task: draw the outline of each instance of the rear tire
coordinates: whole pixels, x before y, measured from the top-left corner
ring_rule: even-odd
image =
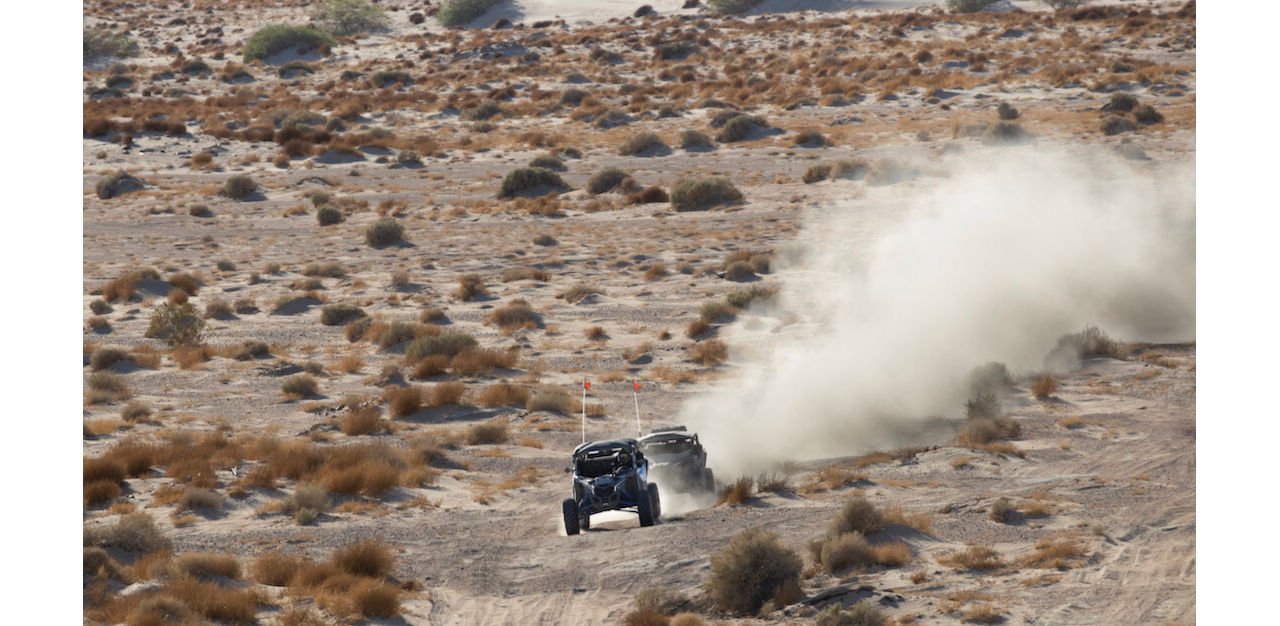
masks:
[[[715,484],[713,472],[710,468],[704,468],[702,474],[702,486],[704,492],[715,493]]]
[[[653,510],[654,497],[649,491],[637,494],[637,511],[639,518],[640,527],[648,527],[653,525],[656,517]]]
[[[590,529],[590,514],[579,517],[579,526],[581,531],[585,531]]]
[[[651,505],[652,516],[655,522],[661,520],[661,506],[658,486],[654,483],[648,483],[647,489]]]
[[[579,523],[579,519],[576,501],[567,497],[562,504],[563,521],[564,523],[566,534],[570,536],[578,534],[580,530]]]

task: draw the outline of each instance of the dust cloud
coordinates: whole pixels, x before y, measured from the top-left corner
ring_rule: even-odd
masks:
[[[776,302],[747,314],[723,333],[742,372],[683,405],[679,418],[707,442],[710,462],[721,479],[765,470],[782,463],[941,441],[968,398],[970,371],[992,361],[1005,364],[1015,375],[1045,369],[1045,356],[1060,337],[1092,324],[1123,341],[1187,341],[1195,338],[1195,179],[1192,165],[1166,166],[1145,173],[1097,148],[1047,148],[1030,146],[961,154],[923,165],[915,179],[886,187],[868,187],[860,197],[814,210],[792,246],[780,252],[775,280],[783,287]]]

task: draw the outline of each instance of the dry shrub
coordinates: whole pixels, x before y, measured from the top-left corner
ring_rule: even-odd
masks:
[[[108,547],[115,547],[131,552],[148,553],[172,549],[172,541],[159,530],[151,516],[143,511],[123,515],[114,526],[94,529],[85,533],[85,544]]]
[[[1051,374],[1043,374],[1034,379],[1031,386],[1031,390],[1035,398],[1042,400],[1048,400],[1058,388],[1058,382],[1055,376]]]
[[[539,326],[541,316],[531,308],[528,302],[523,299],[516,299],[511,301],[506,305],[493,311],[486,319],[486,323],[495,325],[506,331],[522,328],[535,328]]]
[[[255,559],[252,570],[253,579],[259,583],[272,586],[286,586],[293,578],[303,561],[302,557],[277,551],[268,551],[260,555]]]
[[[178,345],[173,348],[172,353],[172,357],[179,368],[184,370],[197,369],[200,365],[209,360],[217,353],[217,349],[211,346],[195,345]]]
[[[1018,511],[1012,502],[1007,498],[1001,497],[994,502],[990,508],[989,513],[989,519],[996,522],[1007,524],[1016,520]]]
[[[122,483],[126,476],[126,466],[120,460],[105,455],[95,458],[85,458],[83,462],[83,480],[85,484],[98,481],[109,481],[115,483]]]
[[[981,449],[997,440],[1015,438],[1021,436],[1021,424],[1007,417],[998,417],[993,419],[985,418],[968,419],[956,438],[957,445]]]
[[[400,469],[385,459],[369,459],[357,465],[331,469],[326,468],[323,475],[326,487],[330,492],[351,495],[376,496],[399,485],[400,481]]]
[[[357,355],[348,355],[338,360],[333,366],[336,371],[347,373],[357,373],[364,367],[365,361]]]
[[[1035,544],[1035,552],[1022,560],[1022,565],[1041,568],[1050,568],[1064,570],[1082,565],[1087,551],[1083,543],[1075,536],[1067,535],[1042,539]]]
[[[585,330],[584,334],[587,339],[593,341],[604,341],[608,339],[608,332],[601,326],[594,326]]]
[[[532,280],[542,282],[548,282],[551,278],[550,272],[541,269],[529,267],[521,267],[517,268],[510,268],[502,272],[501,277],[501,282],[512,282],[522,280]],[[518,302],[524,302],[522,299]]]
[[[889,567],[897,567],[911,562],[912,556],[912,552],[909,546],[901,542],[893,542],[874,546],[875,561],[881,565]]]
[[[436,407],[460,403],[459,402],[466,393],[466,387],[463,383],[457,382],[443,382],[433,386],[431,390],[431,406]]]
[[[180,510],[220,510],[223,505],[223,497],[216,492],[209,489],[198,487],[188,487],[182,495],[178,503]]]
[[[685,335],[691,339],[695,339],[704,335],[711,330],[712,325],[704,319],[700,318],[693,320],[687,325]]]
[[[181,601],[194,612],[208,619],[226,622],[253,622],[260,599],[256,590],[224,588],[216,583],[208,583],[188,578],[180,578],[169,583],[166,588],[165,593]]]
[[[931,531],[932,521],[932,514],[925,512],[906,512],[899,506],[893,506],[888,508],[883,512],[886,522],[890,524],[898,524],[909,527],[921,532],[927,533]]]
[[[736,315],[737,311],[732,305],[725,301],[715,300],[703,304],[700,309],[700,319],[709,324],[730,320]]]
[[[488,407],[514,406],[524,407],[528,401],[530,396],[529,390],[521,386],[505,382],[499,382],[486,387],[477,398],[477,404]]]
[[[386,395],[390,410],[391,417],[398,418],[410,415],[420,410],[426,401],[425,391],[420,387],[408,386],[400,388],[394,388],[388,391]]]
[[[289,396],[293,396],[304,397],[316,395],[318,391],[318,383],[313,377],[307,374],[298,374],[288,378],[282,383],[281,388],[283,393]]]
[[[466,438],[469,445],[498,444],[506,443],[509,439],[509,427],[506,419],[495,419],[473,425],[467,430]]]
[[[416,380],[425,380],[446,373],[450,358],[442,353],[424,358],[416,364],[410,377]]]
[[[338,550],[331,558],[332,563],[343,571],[352,575],[375,578],[385,577],[392,574],[395,561],[394,554],[391,548],[378,540],[370,539],[351,544]]]
[[[861,567],[868,567],[876,563],[875,554],[863,535],[857,532],[849,532],[823,541],[818,549],[817,562],[821,564],[824,570],[833,575],[854,566]]]
[[[97,480],[84,483],[83,488],[83,500],[89,506],[95,506],[109,501],[121,495],[122,491],[120,483],[110,480]]]
[[[95,401],[115,402],[129,398],[132,394],[124,377],[117,374],[106,372],[95,372],[90,374],[86,381],[90,391],[87,396],[91,403]]]
[[[513,349],[484,348],[486,349],[466,349],[449,360],[449,369],[452,369],[454,374],[465,376],[478,376],[492,374],[494,369],[512,369],[520,358],[520,353]]]
[[[365,618],[393,618],[400,612],[399,588],[393,585],[377,581],[364,579],[357,582],[348,592],[353,604],[354,612]]]
[[[683,613],[678,613],[671,618],[668,626],[706,626],[707,622],[699,615],[692,613],[685,612]]]
[[[386,427],[381,418],[381,409],[376,406],[365,406],[352,409],[342,420],[340,424],[340,429],[346,436],[356,436],[385,431]]]
[[[530,411],[554,411],[566,415],[574,412],[577,402],[565,390],[554,388],[545,388],[538,391],[530,397],[524,408]]]
[[[83,547],[83,574],[88,576],[101,577],[127,582],[131,582],[131,578],[123,569],[118,562],[109,555],[106,550],[99,547]]]
[[[829,536],[836,536],[853,532],[869,535],[883,529],[887,524],[882,512],[861,495],[855,495],[848,500],[830,526]]]
[[[188,576],[198,578],[206,578],[217,576],[232,579],[238,579],[240,575],[240,564],[233,555],[223,553],[201,552],[193,552],[180,554],[174,561],[174,574],[180,576]]]
[[[715,366],[727,360],[728,352],[728,346],[718,339],[709,339],[695,344],[689,348],[689,359],[704,366]]]
[[[961,616],[961,620],[966,623],[995,624],[1001,623],[1005,621],[1005,611],[993,605],[984,603],[968,608]]]
[[[710,558],[711,571],[707,581],[707,593],[715,605],[724,610],[743,615],[754,614],[781,589],[790,586],[798,587],[802,563],[798,556],[779,542],[776,535],[759,528],[751,528],[733,537],[725,548]]]
[[[436,355],[443,355],[447,357],[454,357],[466,350],[478,348],[478,341],[472,336],[466,333],[450,331],[452,332],[443,332],[434,336],[430,335],[419,337],[408,344],[405,349],[405,358],[407,362],[414,363],[426,358]]]
[[[130,360],[130,354],[121,348],[111,347],[100,347],[94,350],[90,358],[90,368],[95,371],[106,369],[111,367],[117,363]]]
[[[327,490],[320,485],[300,483],[292,494],[284,500],[283,507],[286,513],[294,514],[305,509],[320,512],[326,511],[329,507],[329,498]]]
[[[570,304],[576,303],[586,296],[594,294],[602,294],[603,292],[595,287],[579,283],[562,292],[558,293],[555,297],[563,299]]]
[[[624,616],[622,622],[623,626],[669,626],[670,622],[670,618],[660,611],[650,608],[639,608]]]
[[[755,487],[754,478],[747,476],[743,476],[731,483],[719,494],[717,504],[726,504],[729,506],[736,506],[749,500],[755,494]]]
[[[970,545],[964,550],[948,554],[938,558],[936,562],[958,569],[966,569],[980,571],[988,571],[1002,568],[1007,565],[1000,557],[998,552],[988,546]]]

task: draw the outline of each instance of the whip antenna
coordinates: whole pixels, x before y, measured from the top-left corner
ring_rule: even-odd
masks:
[[[642,432],[641,429],[640,414],[638,406],[638,389],[640,388],[640,384],[633,380],[633,396],[635,403],[637,430],[637,437],[641,436]]]

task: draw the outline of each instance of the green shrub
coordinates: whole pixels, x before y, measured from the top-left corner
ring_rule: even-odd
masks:
[[[725,548],[711,557],[707,591],[711,599],[719,608],[738,614],[755,614],[765,602],[770,600],[787,588],[798,588],[802,560],[791,550],[782,545],[775,534],[759,528],[752,528],[735,535]]]
[[[569,189],[568,185],[553,171],[538,167],[524,167],[512,171],[503,179],[498,198],[509,198],[519,194],[546,187],[562,189]]]
[[[245,62],[268,57],[285,50],[303,47],[309,48],[324,45],[334,46],[337,42],[328,34],[314,27],[283,24],[271,24],[258,29],[246,40],[243,50],[243,58]]]
[[[84,539],[87,545],[111,546],[138,553],[149,553],[173,548],[171,540],[162,534],[151,516],[143,511],[123,515],[114,526],[86,531]]]
[[[655,132],[644,131],[631,136],[619,149],[619,154],[625,156],[634,156],[651,149],[655,149],[664,150],[668,147]]]
[[[481,16],[494,5],[498,4],[502,0],[446,0],[436,15],[437,20],[444,26],[462,26]]]
[[[189,302],[178,304],[166,302],[158,306],[152,315],[145,337],[158,339],[169,346],[190,345],[197,345],[202,341],[205,322],[198,313],[195,306]]]
[[[578,88],[568,88],[562,92],[559,101],[561,104],[577,106],[584,99],[590,95],[588,91]]]
[[[323,325],[333,326],[345,324],[349,319],[353,317],[366,315],[364,311],[358,306],[347,304],[331,304],[322,306],[320,320]]]
[[[699,179],[679,181],[672,189],[670,196],[671,203],[677,211],[705,210],[713,206],[738,204],[744,202],[744,195],[727,179],[716,177],[708,177]]]
[[[247,175],[236,175],[227,179],[222,190],[221,194],[236,200],[242,200],[257,190],[257,186],[253,179]]]
[[[281,388],[284,394],[303,396],[311,396],[316,394],[318,390],[318,386],[317,382],[312,376],[305,374],[297,374],[286,379],[282,384]]]
[[[819,554],[819,560],[824,570],[833,575],[850,567],[857,566],[867,566],[876,564],[875,554],[862,533],[857,532],[850,532],[829,538],[822,542]]]
[[[345,36],[388,28],[391,22],[384,9],[370,4],[362,0],[328,0],[313,9],[312,16],[322,29],[336,36]]]
[[[136,42],[125,32],[115,33],[103,27],[84,27],[83,32],[83,59],[87,60],[92,58],[105,56],[120,57],[132,55],[137,47]]]
[[[328,226],[340,223],[344,219],[341,211],[333,207],[323,207],[317,211],[317,221],[320,226]]]
[[[143,189],[147,186],[143,181],[121,170],[96,183],[95,190],[100,199],[108,199]]]
[[[429,336],[417,338],[408,344],[405,351],[406,360],[418,361],[434,355],[443,355],[451,358],[464,351],[478,346],[478,341],[471,335],[459,332],[445,332],[437,336]]]
[[[999,0],[947,0],[946,4],[947,8],[957,13],[971,13],[984,10],[987,6]]]
[[[406,85],[414,83],[412,77],[409,73],[402,71],[380,71],[373,74],[369,79],[371,83],[380,87],[384,87],[390,84],[400,83]]]
[[[610,167],[596,173],[589,178],[587,184],[587,191],[594,195],[608,192],[616,188],[625,179],[630,175],[620,168]]]
[[[504,109],[494,100],[487,99],[472,107],[469,107],[463,110],[460,117],[465,120],[478,122],[485,121],[504,113]]]
[[[92,354],[90,360],[90,368],[96,371],[106,369],[121,361],[125,361],[130,360],[128,353],[124,349],[112,347],[98,347]]]
[[[371,246],[377,248],[388,246],[403,241],[404,228],[402,224],[393,218],[385,218],[368,227],[365,234],[366,242]]]

